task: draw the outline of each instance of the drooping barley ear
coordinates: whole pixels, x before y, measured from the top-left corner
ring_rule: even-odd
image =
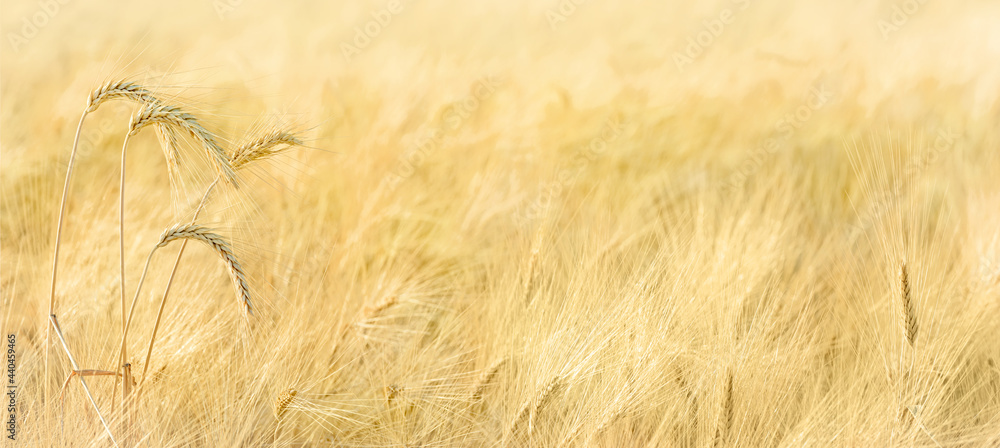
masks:
[[[218,144],[214,135],[203,127],[194,116],[185,112],[174,106],[158,104],[146,104],[132,119],[129,130],[129,136],[134,135],[147,125],[158,124],[172,126],[186,131],[200,143],[207,154],[211,163],[221,178],[236,186],[236,177],[228,157],[222,147]]]
[[[143,105],[154,106],[162,105],[162,101],[148,89],[137,83],[123,79],[116,81],[111,81],[92,91],[87,101],[86,113],[94,112],[99,106],[105,102],[118,99],[130,100]],[[162,123],[156,126],[156,132],[167,160],[168,174],[172,183],[177,177],[177,133],[167,125]]]
[[[523,284],[524,295],[524,304],[530,304],[535,285],[536,270],[543,236],[544,222],[536,232],[535,237],[533,241],[530,255]]]
[[[398,302],[398,295],[392,295],[385,298],[379,302],[371,306],[365,307],[363,314],[364,314],[363,321],[377,317],[390,307],[395,306]]]
[[[277,420],[281,420],[284,415],[295,398],[297,394],[297,390],[290,388],[278,394],[273,405],[273,412]]]
[[[905,259],[901,262],[899,271],[900,291],[900,297],[901,305],[900,309],[901,317],[900,321],[902,325],[903,333],[909,345],[913,346],[917,335],[918,327],[916,316],[915,305],[912,300],[907,263]]]
[[[260,136],[241,145],[235,150],[230,158],[230,164],[234,170],[238,170],[246,166],[253,161],[267,158],[279,153],[284,149],[294,146],[302,146],[303,142],[294,134],[290,132],[278,130],[272,130]]]
[[[134,101],[138,103],[155,105],[161,103],[159,99],[152,94],[148,89],[137,83],[126,80],[118,80],[116,81],[110,81],[98,88],[92,91],[87,101],[87,112],[94,112],[102,103],[115,99],[126,99]]]
[[[557,375],[541,390],[534,400],[527,401],[519,410],[514,419],[510,422],[508,433],[512,434],[519,428],[522,421],[528,418],[528,434],[532,433],[535,426],[535,420],[538,414],[544,410],[555,398],[561,391],[564,387],[564,383],[562,377]]]
[[[494,380],[499,373],[501,369],[507,362],[508,358],[504,357],[497,360],[487,369],[482,373],[478,379],[471,395],[470,396],[470,402],[475,403],[480,402],[486,389]]]
[[[157,247],[162,247],[172,241],[185,239],[201,241],[209,245],[227,264],[237,297],[247,315],[252,314],[253,309],[249,285],[244,270],[227,242],[220,236],[203,227],[191,224],[179,224],[165,231],[161,236]]]

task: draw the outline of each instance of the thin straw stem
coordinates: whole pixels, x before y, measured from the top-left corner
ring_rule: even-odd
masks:
[[[122,333],[124,339],[126,330],[125,268],[124,251],[124,212],[125,182],[126,168],[125,164],[128,144],[131,133],[127,133],[124,140],[122,150],[120,173],[119,215],[119,238],[120,260],[120,291],[121,311]],[[112,397],[116,394],[118,379],[116,376],[114,383],[112,393]],[[123,352],[121,358],[127,358],[127,352]],[[121,366],[120,364],[116,366],[116,373]]]
[[[161,320],[166,300],[168,296],[180,262],[185,250],[188,240],[184,240],[178,253],[176,258],[163,294],[148,346],[147,353],[143,366],[143,370],[139,382],[139,387],[143,384],[148,367],[154,342]],[[190,223],[193,224],[204,207],[210,194],[218,183],[221,178],[218,176],[207,189],[193,215]]]
[[[73,167],[83,124],[89,112],[85,110],[81,115],[75,134],[74,140],[67,168],[57,224],[53,254],[53,264],[52,268],[48,314],[50,316],[54,315],[55,295],[59,251],[60,247],[62,227],[66,208],[68,192],[70,184]],[[44,392],[46,421],[48,422],[49,414],[48,410],[49,394],[48,379],[50,370],[49,363],[49,353],[50,327],[46,324],[45,351],[45,361],[43,386]]]

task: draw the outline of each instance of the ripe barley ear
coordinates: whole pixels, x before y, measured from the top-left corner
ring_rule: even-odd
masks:
[[[290,388],[278,394],[273,404],[273,413],[277,420],[281,420],[287,411],[297,394],[297,390]]]
[[[911,294],[911,289],[907,264],[905,259],[901,262],[899,271],[900,293],[900,311],[902,330],[904,336],[911,347],[914,345],[918,330],[918,326],[915,307]]]
[[[217,142],[215,136],[200,124],[196,117],[174,106],[159,104],[146,104],[131,120],[128,135],[132,136],[148,125],[159,125],[176,128],[185,131],[201,144],[218,176],[236,186],[236,176],[229,157],[223,149]]]
[[[249,285],[246,273],[228,243],[220,236],[203,227],[190,224],[181,224],[166,230],[161,236],[157,247],[162,247],[175,240],[188,239],[196,240],[206,243],[220,256],[227,265],[237,298],[240,302],[244,313],[248,316],[252,313],[253,309]]]
[[[480,402],[486,389],[495,379],[504,365],[507,361],[506,357],[497,360],[486,370],[482,373],[478,379],[471,395],[470,396],[470,402],[475,403]]]

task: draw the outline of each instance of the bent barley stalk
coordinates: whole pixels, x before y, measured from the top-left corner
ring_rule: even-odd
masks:
[[[128,332],[142,285],[145,279],[151,259],[156,250],[175,240],[184,239],[198,240],[207,243],[226,262],[233,283],[237,298],[243,304],[243,308],[246,318],[252,313],[252,304],[250,291],[245,272],[238,260],[226,241],[220,236],[211,232],[203,227],[187,224],[174,226],[162,234],[158,243],[151,251],[146,260],[138,286],[128,313],[123,325],[123,332],[118,359],[119,366],[127,363],[127,340]],[[149,348],[147,354],[151,352],[152,340]],[[111,395],[114,396],[115,390],[114,388]],[[146,364],[148,367],[148,355]]]
[[[80,136],[85,119],[90,113],[94,112],[105,102],[117,99],[126,99],[141,103],[157,104],[161,102],[146,88],[137,83],[125,80],[108,82],[91,92],[87,99],[86,106],[80,118],[75,134],[67,167],[57,222],[53,255],[48,316],[55,314],[55,293],[61,236],[70,184]],[[45,364],[44,371],[47,378],[49,371],[49,349],[50,334],[49,326],[46,324],[45,348]],[[44,390],[44,396],[47,404],[49,395],[47,381]],[[169,138],[163,128],[158,126],[158,132]],[[176,160],[176,157],[168,156],[168,165],[171,159]],[[172,154],[172,149],[166,150],[168,154]],[[46,407],[46,421],[48,418],[48,412]]]

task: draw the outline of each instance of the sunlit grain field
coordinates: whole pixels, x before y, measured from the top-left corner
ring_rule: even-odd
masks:
[[[29,447],[418,447],[1000,447],[1000,8],[996,3],[901,0],[878,2],[613,2],[593,0],[458,2],[403,0],[303,4],[218,0],[148,3],[3,0],[0,81],[0,323],[8,345],[3,418],[6,445]]]

